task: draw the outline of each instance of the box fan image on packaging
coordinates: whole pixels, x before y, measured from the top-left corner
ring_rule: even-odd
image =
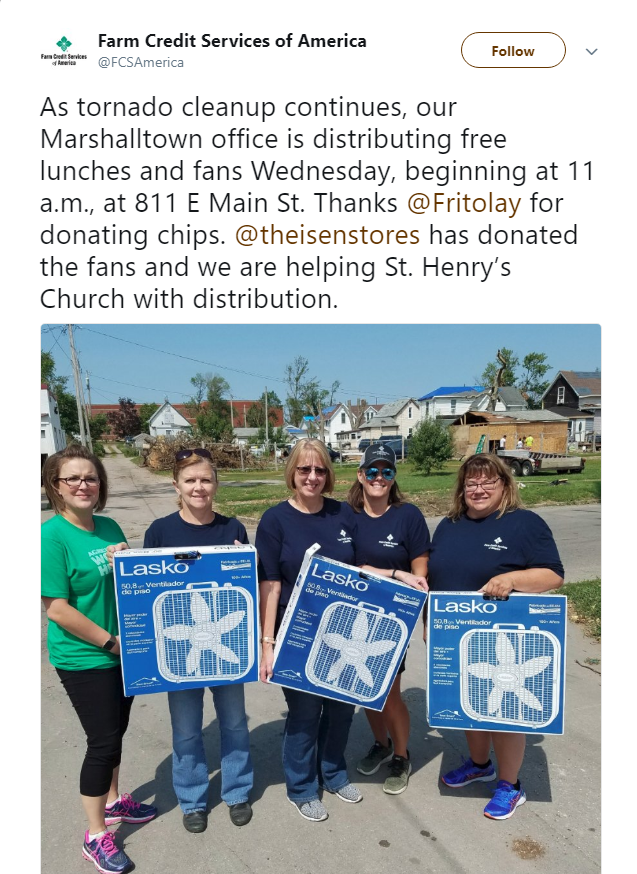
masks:
[[[189,687],[217,685],[257,680],[258,660],[256,634],[258,611],[256,575],[256,555],[252,547],[209,547],[196,550],[174,549],[131,550],[117,554],[114,561],[118,609],[122,646],[122,667],[126,693],[133,694]]]
[[[316,554],[320,546],[316,545],[307,552],[278,635],[272,681],[282,685],[381,710],[401,662],[414,626],[423,608],[426,594],[385,578],[372,575]]]
[[[431,596],[432,615],[430,622],[431,635],[428,639],[429,684],[428,701],[431,726],[484,728],[499,731],[540,730],[550,733],[563,733],[563,697],[566,600],[563,596],[513,595],[506,601],[485,601],[482,595],[464,593],[451,602],[446,592]],[[448,612],[450,605],[460,609],[475,608],[470,619],[466,613]]]

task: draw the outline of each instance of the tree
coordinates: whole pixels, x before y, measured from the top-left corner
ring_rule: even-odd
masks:
[[[79,425],[76,400],[74,395],[65,390],[68,383],[68,377],[59,376],[55,374],[55,362],[51,354],[41,351],[41,384],[47,384],[51,392],[56,398],[62,429],[65,434],[72,436],[79,432]]]
[[[501,386],[511,386],[515,385],[516,378],[515,371],[519,364],[519,358],[515,356],[512,350],[501,346],[500,351],[502,355],[507,361],[507,365],[502,375]],[[501,366],[500,362],[496,360],[488,363],[485,368],[479,379],[479,383],[486,388],[490,388]]]
[[[149,433],[149,420],[159,408],[159,405],[154,403],[147,403],[140,406],[139,412],[140,426],[140,433]]]
[[[259,400],[254,403],[247,411],[246,416],[246,421],[247,427],[256,428],[265,427],[265,407],[266,393],[264,391]],[[272,425],[276,423],[278,419],[278,414],[277,410],[281,408],[282,404],[275,391],[267,391],[267,398],[268,420]]]
[[[409,445],[409,456],[415,464],[416,470],[421,470],[428,476],[434,468],[439,469],[444,463],[453,457],[453,441],[450,431],[443,423],[441,419],[437,418],[423,420],[415,429]]]
[[[100,413],[93,417],[89,421],[89,428],[92,442],[101,441],[104,433],[109,433],[110,429],[106,414]]]
[[[199,373],[190,380],[196,391],[187,406],[195,418],[197,432],[200,436],[208,438],[215,442],[224,442],[232,440],[233,430],[231,419],[230,403],[223,396],[230,391],[230,385],[223,377],[210,373],[203,375]]]
[[[113,411],[107,413],[107,419],[112,431],[118,439],[139,434],[141,429],[139,414],[133,401],[129,398],[119,398],[119,410]]]
[[[299,427],[305,414],[304,399],[303,401],[304,388],[308,382],[309,364],[308,360],[302,356],[297,356],[292,363],[285,366],[285,380],[288,390],[288,395],[286,399],[287,413],[287,417],[290,423],[297,427]]]
[[[541,405],[541,397],[550,385],[550,381],[542,379],[551,368],[551,366],[547,361],[547,354],[532,352],[525,356],[522,363],[523,371],[522,375],[517,385],[520,390],[526,397],[529,408],[534,409],[539,409]]]

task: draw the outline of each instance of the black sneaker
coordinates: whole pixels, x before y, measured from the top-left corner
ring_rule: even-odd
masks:
[[[400,794],[406,790],[412,768],[409,758],[402,757],[398,755],[394,755],[389,766],[389,775],[386,779],[383,786],[383,791],[388,794],[396,795]]]
[[[367,755],[358,762],[357,767],[358,772],[368,776],[377,773],[382,764],[391,761],[393,754],[393,744],[390,738],[388,747],[376,741],[370,749]]]

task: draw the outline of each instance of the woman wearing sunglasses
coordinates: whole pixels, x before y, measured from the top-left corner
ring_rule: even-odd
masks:
[[[209,450],[196,448],[182,450],[176,453],[173,469],[173,485],[177,493],[179,510],[152,523],[144,537],[144,548],[189,548],[249,543],[246,529],[237,519],[225,517],[213,510],[213,501],[218,485],[217,474]],[[188,832],[201,833],[207,828],[207,803],[209,776],[202,733],[203,723],[204,688],[192,688],[167,693],[173,734],[173,786],[183,813],[183,825]],[[249,747],[249,735],[245,708],[243,683],[210,687],[220,729],[221,783],[221,798],[228,805],[231,822],[239,827],[247,824],[253,815],[248,798],[253,784],[253,771]]]
[[[564,572],[552,534],[545,522],[533,512],[521,509],[517,485],[509,467],[494,454],[476,454],[467,459],[459,469],[451,510],[435,531],[429,568],[429,583],[432,591],[479,591],[496,598],[506,598],[512,591],[538,594],[562,586]],[[521,733],[471,730],[465,732],[470,756],[460,767],[443,775],[441,781],[454,790],[472,783],[498,781],[494,795],[484,809],[484,815],[492,820],[508,819],[527,798],[518,778],[525,752],[525,735]],[[492,747],[497,761],[498,774],[490,757]]]
[[[126,547],[121,529],[112,519],[94,514],[105,507],[108,492],[107,475],[101,461],[80,445],[72,445],[46,459],[42,476],[47,495],[56,515],[41,526],[42,568],[41,593],[48,620],[47,642],[50,659],[76,711],[87,737],[87,746],[80,776],[80,795],[88,823],[81,854],[105,874],[123,874],[132,868],[132,861],[116,844],[106,826],[120,822],[145,823],[157,815],[156,807],[135,802],[128,794],[119,795],[118,783],[123,737],[127,728],[133,698],[124,696],[120,666],[120,648],[113,576],[107,560],[107,549],[111,544]]]
[[[296,444],[287,461],[285,476],[287,487],[292,493],[289,499],[265,511],[257,529],[256,543],[260,564],[260,593],[262,636],[261,680],[265,682],[271,678],[276,636],[307,549],[316,543],[320,544],[320,553],[326,557],[352,565],[354,561],[351,518],[342,503],[324,496],[333,490],[335,477],[328,451],[320,440],[303,438]],[[328,812],[319,799],[319,788],[323,788],[343,802],[355,803],[363,800],[360,791],[349,782],[344,755],[354,711],[354,705],[283,687],[288,709],[283,741],[283,762],[288,799],[302,817],[310,821],[319,822],[328,819]]]
[[[357,477],[348,494],[348,502],[355,518],[355,560],[357,565],[371,572],[386,576],[417,588],[427,589],[426,577],[430,540],[429,532],[423,515],[417,507],[404,501],[396,481],[396,459],[394,451],[381,443],[369,446],[365,451],[358,470]],[[401,696],[401,673],[406,669],[404,659],[381,712],[365,710],[375,740],[367,755],[358,762],[357,770],[364,775],[376,774],[383,764],[389,763],[388,773],[383,786],[384,793],[394,795],[401,794],[407,788],[411,767],[407,746],[410,728],[409,712]]]

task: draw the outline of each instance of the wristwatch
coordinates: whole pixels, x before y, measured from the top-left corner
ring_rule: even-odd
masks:
[[[105,642],[101,648],[106,651],[110,651],[116,646],[117,642],[116,638],[111,637]]]

